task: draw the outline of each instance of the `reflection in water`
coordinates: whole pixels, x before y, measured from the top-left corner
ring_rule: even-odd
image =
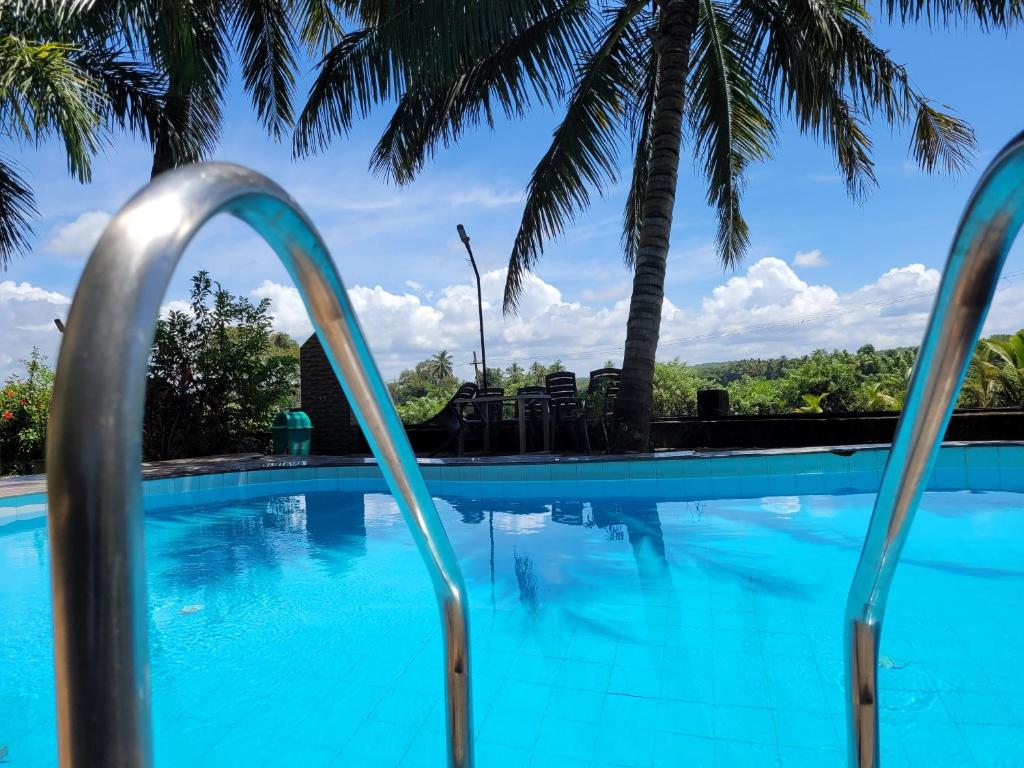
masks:
[[[519,589],[520,600],[531,614],[536,614],[539,605],[537,577],[529,554],[514,552],[515,574]]]
[[[366,555],[366,497],[361,493],[306,493],[306,510],[305,531],[311,554],[315,557],[324,558],[329,556],[332,561],[337,561],[339,552],[349,558]]]
[[[311,555],[319,559],[329,559],[335,564],[366,554],[365,499],[362,493],[326,492],[256,499],[241,507],[184,508],[159,514],[160,520],[173,524],[161,530],[181,532],[168,540],[161,539],[157,546],[157,555],[172,564],[159,573],[159,578],[171,586],[187,590],[222,585],[253,569],[279,570],[283,561]]]

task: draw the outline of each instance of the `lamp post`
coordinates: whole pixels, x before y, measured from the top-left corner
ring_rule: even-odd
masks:
[[[475,274],[478,298],[478,308],[480,331],[481,352],[483,373],[482,378],[483,389],[487,389],[487,370],[484,331],[481,284],[479,272],[470,245],[470,239],[465,230],[462,224],[458,224],[457,229],[459,236],[467,251],[470,263]]]

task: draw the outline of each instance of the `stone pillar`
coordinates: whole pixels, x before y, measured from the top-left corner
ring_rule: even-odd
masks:
[[[300,348],[301,408],[310,418],[312,425],[311,453],[315,455],[348,455],[360,452],[361,441],[359,426],[317,336],[313,334]]]

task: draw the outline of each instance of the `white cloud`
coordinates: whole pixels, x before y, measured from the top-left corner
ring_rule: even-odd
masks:
[[[160,316],[166,318],[172,311],[183,312],[192,315],[193,313],[191,305],[188,301],[178,299],[180,300],[172,300],[167,302],[161,306],[159,312]]]
[[[792,262],[794,266],[806,268],[826,267],[829,263],[820,250],[814,249],[815,250],[797,252],[794,257]]]
[[[54,318],[66,319],[70,298],[59,293],[49,291],[26,282],[18,283],[0,280],[0,326],[3,330],[0,345],[0,380],[6,379],[12,373],[20,373],[22,367],[18,361],[27,357],[33,347],[38,347],[49,359],[51,365],[55,364],[60,342],[60,334],[53,322]]]
[[[868,342],[879,348],[918,344],[940,279],[939,271],[915,264],[894,268],[850,292],[841,292],[826,284],[811,284],[797,275],[789,264],[777,258],[762,258],[715,287],[696,305],[678,306],[669,294],[664,303],[659,359],[679,358],[693,362],[782,355],[797,356],[821,347],[854,349]],[[481,275],[489,365],[505,367],[510,361],[559,360],[582,374],[609,359],[620,362],[629,296],[604,304],[598,300],[568,301],[557,287],[535,275],[528,276],[518,316],[505,318],[501,311],[504,271],[492,270]],[[470,377],[472,353],[480,347],[475,284],[468,281],[447,286],[433,295],[389,291],[381,286],[353,286],[348,293],[382,372],[388,378],[443,347],[453,353],[462,376]],[[10,330],[0,351],[0,372],[8,372],[14,359],[26,356],[34,343],[53,355],[59,340],[51,318],[65,315],[69,298],[23,283],[8,282],[0,283],[0,327]],[[303,342],[313,330],[296,288],[265,280],[250,295],[270,298],[275,327]],[[1019,309],[1024,303],[1024,281],[1005,280],[1000,284],[985,333],[1015,331],[1024,324]],[[170,301],[161,309],[184,308],[184,302]]]
[[[43,246],[45,250],[57,255],[83,259],[87,257],[111,218],[110,214],[103,211],[95,210],[82,213],[75,220],[56,226],[50,237]]]
[[[293,337],[301,343],[312,333],[312,327],[304,305],[296,287],[282,285],[269,280],[264,280],[259,286],[250,292],[251,296],[258,299],[267,298],[271,299],[271,312],[274,318],[274,330],[282,331]]]

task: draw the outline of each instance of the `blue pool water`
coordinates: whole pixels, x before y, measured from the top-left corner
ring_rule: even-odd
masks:
[[[873,496],[861,494],[680,501],[670,489],[657,498],[474,498],[445,496],[437,504],[465,572],[470,597],[478,765],[483,766],[718,766],[844,766],[841,615]],[[304,492],[153,510],[147,515],[146,534],[156,760],[161,766],[442,766],[441,647],[434,599],[425,571],[390,495],[364,490]],[[886,766],[1017,766],[1024,755],[1024,667],[1017,653],[1024,633],[1024,495],[1016,492],[927,493],[894,585],[882,648],[883,745]],[[42,519],[0,527],[0,745],[7,745],[11,767],[50,766],[56,762],[46,531]]]

